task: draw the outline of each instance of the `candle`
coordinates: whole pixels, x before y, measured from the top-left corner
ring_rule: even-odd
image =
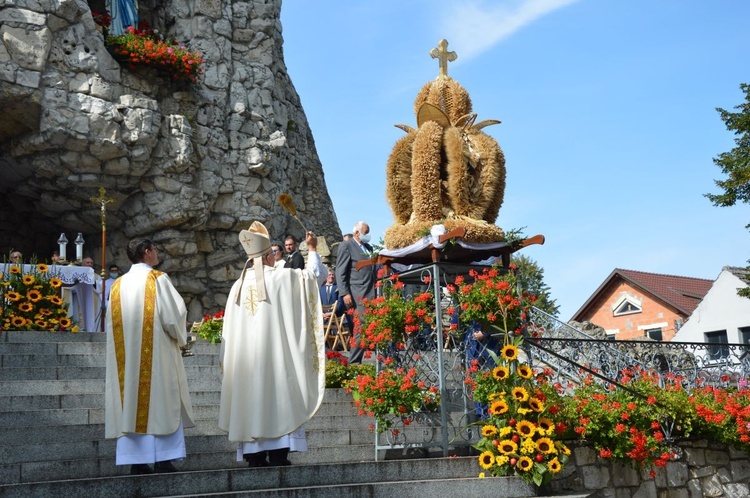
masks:
[[[65,261],[66,259],[66,248],[68,241],[66,237],[65,233],[61,233],[61,234],[58,240],[59,248],[59,254],[60,260]]]
[[[79,232],[75,241],[76,247],[76,261],[81,261],[83,257],[83,250],[84,240],[82,235],[83,234]]]

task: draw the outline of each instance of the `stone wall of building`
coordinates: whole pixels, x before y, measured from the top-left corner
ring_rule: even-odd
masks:
[[[561,472],[550,484],[550,490],[556,493],[589,492],[596,498],[743,498],[750,496],[750,453],[729,448],[724,445],[704,440],[688,440],[677,443],[678,455],[663,468],[655,467],[655,476],[651,478],[650,469],[640,471],[633,465],[601,459],[594,450],[585,444],[572,447],[572,456]]]
[[[168,272],[188,303],[191,319],[223,306],[229,288],[245,261],[237,234],[255,219],[264,222],[275,239],[289,233],[301,238],[303,229],[277,203],[278,194],[289,193],[309,228],[326,237],[329,247],[342,237],[306,116],[284,64],[280,18],[281,0],[172,0],[139,3],[140,16],[203,55],[205,71],[196,85],[178,86],[153,71],[122,66],[110,56],[85,0],[0,0],[0,255],[14,248],[43,260],[49,258],[62,231],[71,242],[80,231],[86,240],[84,252],[101,264],[101,219],[99,206],[91,201],[101,186],[114,201],[107,206],[107,260],[128,268],[125,245],[134,236],[151,237],[162,250],[164,261],[160,269]],[[76,254],[72,242],[67,254]]]

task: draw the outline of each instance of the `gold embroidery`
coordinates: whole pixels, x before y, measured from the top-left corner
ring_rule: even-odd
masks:
[[[245,307],[250,311],[252,315],[255,315],[257,304],[256,305],[255,295],[256,291],[254,287],[248,286],[247,292],[248,296],[245,299]]]
[[[123,330],[122,311],[120,297],[120,284],[121,280],[117,279],[113,284],[110,293],[110,310],[112,314],[112,330],[120,391],[121,405],[124,401],[124,387],[125,365],[124,334]]]
[[[312,330],[312,337],[311,344],[314,357],[313,366],[313,370],[316,374],[320,372],[319,350],[318,339],[320,329],[317,318],[319,306],[321,306],[319,294],[312,291],[313,287],[311,286],[302,286],[307,289],[308,307],[310,311],[307,319],[308,323],[307,330]]]
[[[136,433],[147,433],[150,403],[151,387],[151,379],[153,360],[154,327],[156,304],[156,279],[163,273],[153,269],[147,276],[144,300],[139,377],[138,388],[138,404],[136,414]]]

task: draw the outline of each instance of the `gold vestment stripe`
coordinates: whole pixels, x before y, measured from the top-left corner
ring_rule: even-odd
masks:
[[[156,279],[163,273],[156,270],[151,270],[147,278],[145,292],[141,343],[140,366],[138,389],[138,403],[136,415],[136,433],[147,433],[150,403],[152,366],[153,362],[153,354],[154,326],[156,302]]]
[[[123,323],[122,318],[122,311],[120,299],[120,278],[113,283],[110,293],[110,311],[112,314],[112,329],[115,352],[120,391],[121,405],[122,405],[124,398],[125,357]]]

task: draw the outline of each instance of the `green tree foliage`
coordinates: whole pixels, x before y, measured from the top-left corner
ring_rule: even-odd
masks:
[[[720,154],[712,160],[728,177],[724,180],[715,180],[715,184],[724,191],[720,194],[704,194],[716,206],[724,207],[733,206],[738,202],[750,203],[750,84],[742,83],[739,88],[745,93],[745,103],[734,107],[740,112],[730,112],[721,108],[717,108],[721,118],[728,130],[732,131],[737,135],[735,139],[736,147],[729,151]],[[738,291],[739,295],[750,298],[750,287]],[[748,278],[750,278],[750,267],[748,267]],[[745,227],[750,229],[750,223]]]
[[[556,300],[551,298],[550,287],[544,283],[544,269],[539,266],[536,262],[527,256],[514,254],[511,259],[511,263],[517,265],[517,279],[522,289],[536,295],[537,299],[535,306],[540,309],[556,317],[559,315],[559,305],[556,304]]]

